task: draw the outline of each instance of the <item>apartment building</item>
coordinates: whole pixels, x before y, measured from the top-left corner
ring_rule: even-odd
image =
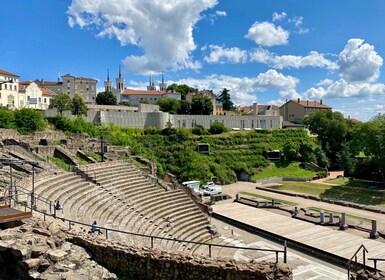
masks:
[[[19,85],[19,76],[8,71],[0,69],[0,106],[6,106],[10,108],[17,108],[19,103],[18,89]]]
[[[288,101],[280,107],[280,113],[283,118],[283,121],[287,121],[292,123],[301,124],[303,123],[305,117],[311,113],[319,110],[324,109],[331,110],[332,108],[322,103],[322,98],[318,103],[317,101],[301,100],[299,98],[296,100],[292,100]]]

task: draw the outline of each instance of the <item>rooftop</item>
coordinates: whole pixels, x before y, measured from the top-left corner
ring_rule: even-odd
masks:
[[[9,76],[18,77],[19,77],[19,76],[8,71],[6,71],[2,69],[0,69],[0,74]]]

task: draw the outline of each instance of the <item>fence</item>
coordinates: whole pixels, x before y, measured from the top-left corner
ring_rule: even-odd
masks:
[[[208,254],[210,258],[212,255],[212,249],[215,247],[242,250],[265,252],[270,252],[275,254],[275,260],[277,264],[279,261],[279,254],[283,254],[283,262],[287,264],[287,244],[285,240],[284,243],[283,250],[267,249],[258,248],[240,247],[235,246],[214,244],[205,242],[198,242],[186,240],[156,236],[137,233],[125,231],[103,227],[98,228],[105,231],[105,238],[108,239],[110,233],[118,233],[133,236],[138,236],[149,240],[151,248],[154,248],[155,241],[158,240],[163,241],[161,240],[180,243],[191,244],[199,246],[205,246],[208,250]],[[22,194],[31,197],[31,200],[28,199],[21,201],[13,196],[11,198],[14,202],[14,206],[20,205],[22,204],[25,208],[29,208],[33,211],[37,211],[43,215],[45,221],[47,217],[52,217],[60,220],[68,224],[69,230],[73,224],[85,226],[91,228],[90,224],[59,217],[57,217],[55,208],[53,202],[41,196],[37,195],[33,195],[24,189],[18,188],[18,195]],[[39,210],[37,206],[39,201],[41,205],[41,203],[46,204],[49,209],[49,213]],[[34,203],[34,207],[31,207],[32,198]]]

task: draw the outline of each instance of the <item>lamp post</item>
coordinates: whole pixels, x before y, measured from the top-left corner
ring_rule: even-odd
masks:
[[[10,168],[10,183],[8,191],[9,197],[9,204],[11,205],[13,181],[12,166],[12,164],[23,163],[30,164],[32,167],[32,183],[31,202],[31,212],[33,208],[35,203],[34,196],[35,198],[35,167],[38,166],[38,162],[29,160],[22,160],[6,158],[0,158],[0,163],[1,165],[6,164],[8,164]]]

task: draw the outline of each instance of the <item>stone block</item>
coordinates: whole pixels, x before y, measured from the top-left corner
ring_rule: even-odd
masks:
[[[56,250],[49,250],[47,253],[49,257],[51,260],[56,262],[59,261],[64,258],[67,254],[65,251],[58,249],[54,249]]]
[[[22,265],[25,269],[29,270],[39,265],[40,263],[40,259],[36,258],[33,258],[29,259],[22,261]]]

